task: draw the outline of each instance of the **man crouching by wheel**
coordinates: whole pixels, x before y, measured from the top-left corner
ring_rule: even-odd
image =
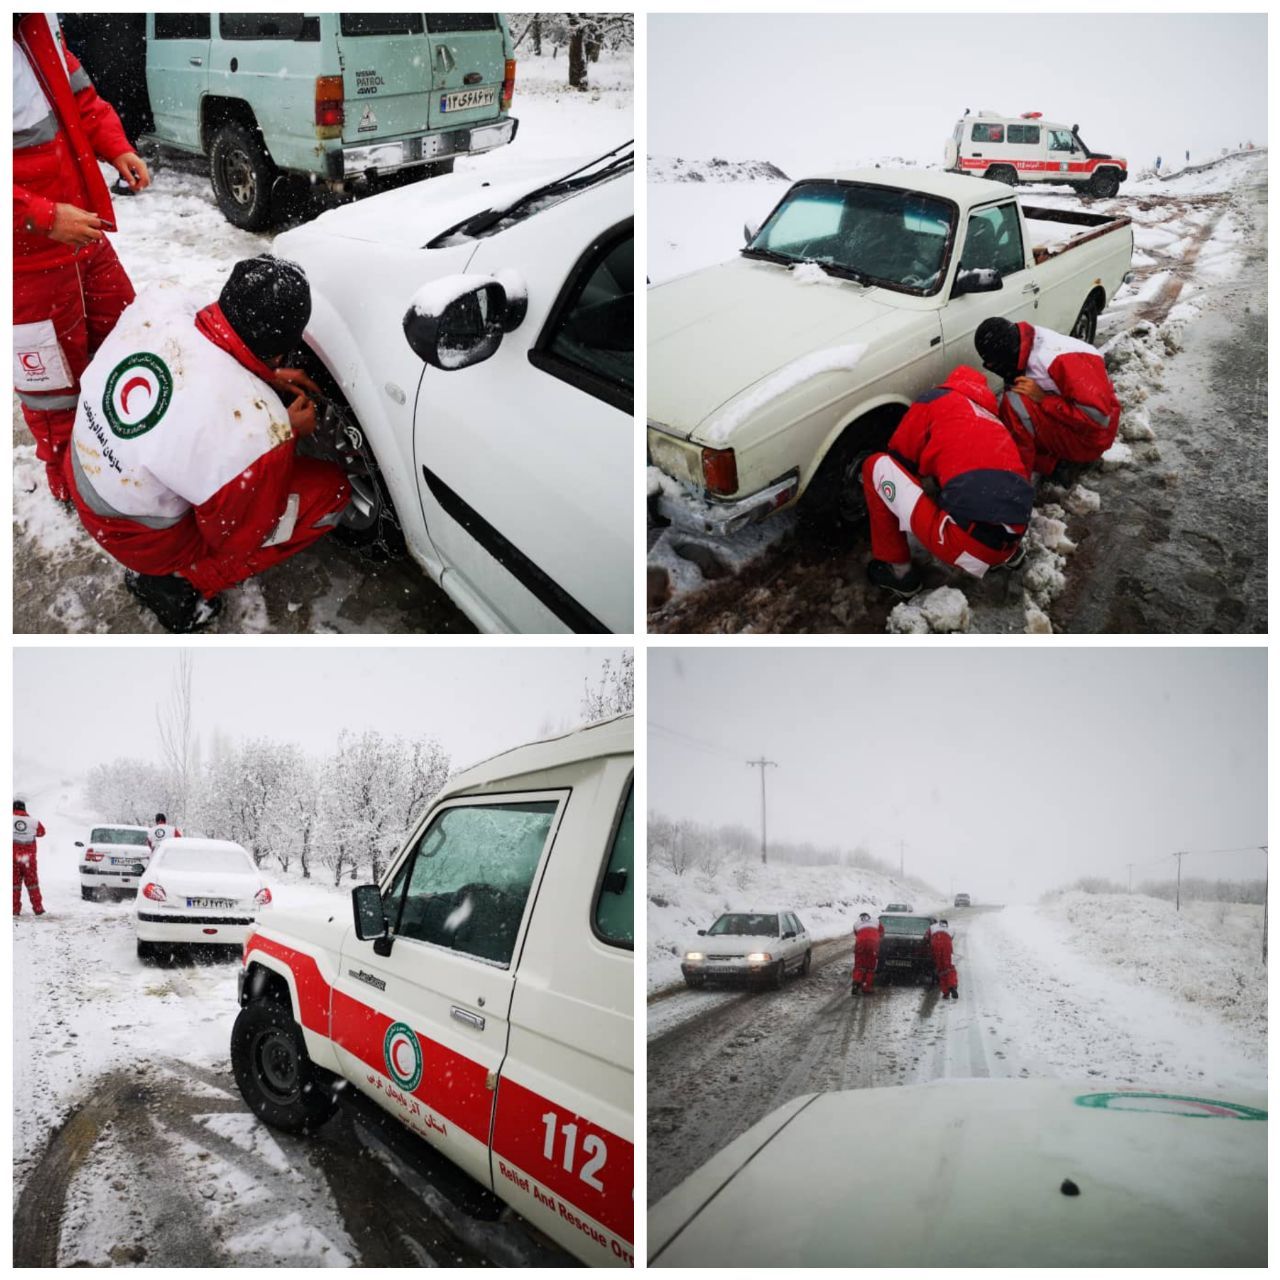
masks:
[[[298,345],[311,312],[310,288],[302,269],[295,264],[265,255],[237,263],[216,302],[202,307],[193,292],[165,284],[152,285],[129,307],[84,374],[65,472],[80,519],[99,544],[127,568],[126,585],[169,632],[188,633],[204,629],[219,612],[218,593],[283,561],[335,528],[351,494],[340,466],[294,455],[297,439],[316,430],[315,385],[299,370],[281,368],[285,354]]]

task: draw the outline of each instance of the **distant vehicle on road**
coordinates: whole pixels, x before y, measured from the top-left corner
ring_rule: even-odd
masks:
[[[954,907],[967,907],[971,906],[971,899],[969,894],[965,893],[955,895]]]
[[[912,904],[892,903],[885,908],[885,913],[901,913],[910,914],[914,911]]]
[[[107,896],[132,897],[152,857],[152,844],[147,828],[129,825],[92,827],[87,845],[77,840],[74,847],[83,850],[79,870],[82,900],[100,900]]]
[[[959,1081],[800,1095],[743,1133],[655,1205],[649,1214],[649,1263],[656,1267],[844,1267],[855,1257],[861,1267],[1109,1267],[1264,1266],[1267,1258],[1267,1095],[1250,1090],[1223,1092],[1201,1084],[1174,1093],[1092,1081],[964,1079]],[[849,1194],[849,1153],[855,1147],[876,1152],[876,1175],[856,1197]],[[919,1205],[929,1205],[929,1231],[911,1227]]]
[[[935,975],[932,952],[927,939],[929,927],[936,922],[934,917],[926,915],[903,915],[885,912],[879,918],[884,930],[880,943],[875,978],[888,982],[896,981],[901,976],[917,981],[923,978],[931,982]]]
[[[686,952],[681,968],[688,987],[701,987],[709,980],[745,981],[754,985],[781,987],[789,971],[804,977],[810,971],[812,955],[809,935],[796,915],[787,911],[764,913],[729,913],[720,916],[708,930],[698,930],[698,936],[706,940]]]

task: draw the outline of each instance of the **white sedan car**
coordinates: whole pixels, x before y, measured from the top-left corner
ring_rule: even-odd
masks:
[[[439,177],[343,206],[276,237],[274,252],[303,266],[312,289],[312,313],[305,337],[324,396],[320,428],[311,447],[344,463],[356,496],[335,536],[383,557],[407,551],[481,630],[503,632],[631,632],[633,625],[633,161],[630,143],[586,162],[538,161]]]
[[[82,899],[98,900],[110,894],[132,898],[152,856],[152,842],[147,828],[129,825],[96,826],[90,829],[88,841],[75,841],[75,848],[82,850],[79,871]]]
[[[198,944],[241,948],[261,909],[271,903],[271,892],[248,852],[238,844],[226,840],[171,838],[155,853],[136,898],[137,952],[140,959],[149,960],[175,946]]]
[[[744,980],[755,985],[781,986],[788,972],[804,976],[809,973],[812,958],[810,937],[797,916],[788,911],[724,913],[706,930],[698,930],[699,942],[686,952],[681,967],[687,986],[700,988],[709,980]]]

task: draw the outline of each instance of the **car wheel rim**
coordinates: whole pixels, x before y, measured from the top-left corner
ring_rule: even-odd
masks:
[[[1094,314],[1091,308],[1085,308],[1078,318],[1072,336],[1080,340],[1092,344],[1094,340],[1096,325]]]
[[[256,182],[252,166],[246,153],[240,149],[233,149],[225,155],[222,166],[222,170],[224,185],[234,201],[239,205],[247,206],[252,204],[256,190]]]
[[[839,514],[843,521],[850,524],[859,523],[867,517],[867,505],[860,475],[861,466],[871,455],[869,450],[855,456],[846,466],[841,475],[840,488],[837,503]]]
[[[298,1053],[290,1037],[280,1030],[274,1028],[256,1036],[253,1047],[253,1060],[260,1086],[272,1101],[282,1104],[294,1102],[301,1094],[301,1074]]]

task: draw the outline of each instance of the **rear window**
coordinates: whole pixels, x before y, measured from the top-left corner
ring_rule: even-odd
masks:
[[[779,936],[778,916],[774,914],[730,914],[721,916],[707,932],[712,936]]]
[[[216,849],[200,848],[184,848],[182,842],[177,841],[164,847],[160,860],[164,869],[194,871],[200,870],[227,873],[255,874],[255,868],[247,852],[237,848],[220,848]]]
[[[96,828],[91,831],[90,839],[92,843],[147,846],[148,838],[146,831],[116,828]]]
[[[353,37],[421,34],[423,30],[422,15],[415,13],[368,14],[362,13],[340,13],[340,31],[343,36]]]
[[[442,34],[494,30],[498,29],[498,15],[490,13],[463,13],[459,14],[427,14],[427,29],[430,34]]]
[[[295,13],[227,13],[219,15],[219,31],[221,38],[231,40],[245,40],[266,39],[292,41],[297,40],[303,35],[305,19],[303,15]]]
[[[1000,143],[1004,141],[1004,126],[1000,124],[985,124],[975,123],[972,132],[972,141],[977,142]]]
[[[894,915],[885,915],[880,917],[880,922],[884,927],[886,935],[897,935],[923,937],[932,921],[926,917],[918,917]]]
[[[156,39],[209,39],[211,29],[209,13],[156,13],[155,18],[154,34]]]

